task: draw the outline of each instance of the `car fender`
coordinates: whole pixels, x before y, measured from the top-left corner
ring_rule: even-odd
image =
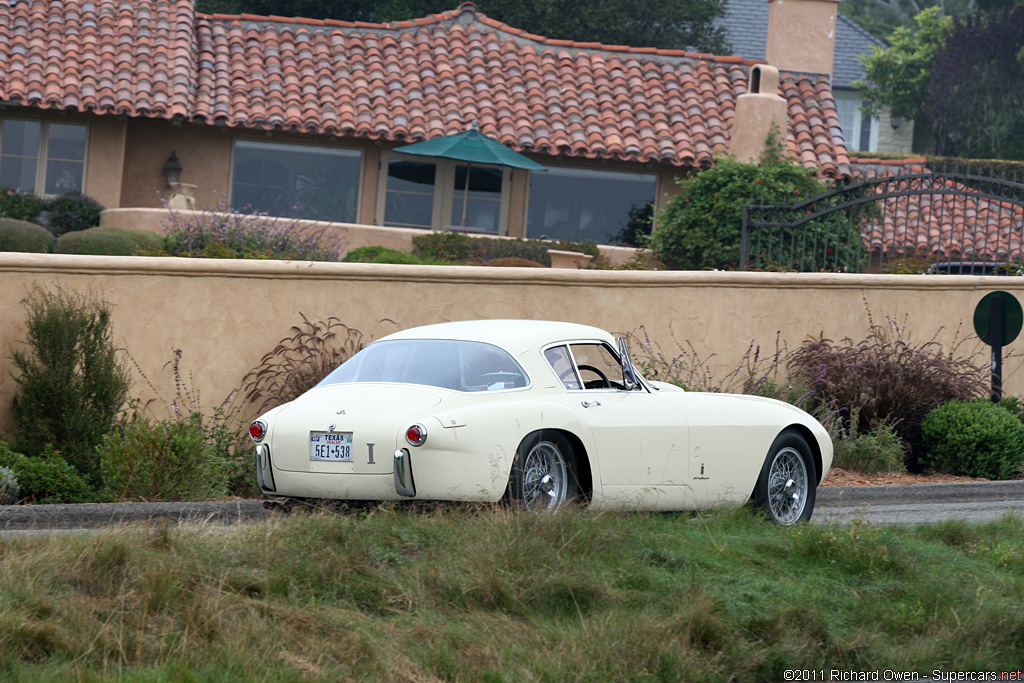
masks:
[[[560,403],[533,399],[465,405],[434,412],[420,417],[435,428],[445,443],[439,446],[477,454],[489,462],[488,469],[492,491],[500,485],[503,492],[512,467],[516,449],[528,435],[544,430],[557,430],[565,433],[583,447],[583,452],[575,454],[577,458],[585,458],[597,482],[599,472],[597,463],[590,457],[594,450],[589,430],[583,420],[580,412]]]

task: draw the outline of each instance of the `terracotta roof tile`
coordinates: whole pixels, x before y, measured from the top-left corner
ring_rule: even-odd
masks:
[[[554,40],[515,29],[480,14],[472,4],[431,16],[387,24],[251,15],[196,15],[191,0],[137,0],[129,6],[119,0],[25,0],[9,7],[0,3],[0,99],[22,105],[188,120],[250,128],[277,128],[405,142],[459,132],[472,122],[517,150],[684,165],[711,165],[715,154],[727,152],[737,95],[746,92],[748,67],[763,61],[668,50]],[[850,166],[828,80],[823,76],[783,73],[782,88],[791,120],[804,126],[789,133],[792,153],[830,177],[850,176]]]
[[[982,260],[1019,262],[1024,260],[1020,235],[1024,234],[1024,209],[1019,205],[982,196],[974,189],[948,179],[935,185],[936,193],[893,197],[878,200],[881,218],[864,225],[863,231],[866,247],[890,256],[909,256],[925,258],[933,261],[950,260]],[[887,160],[859,158],[854,163],[855,178],[863,180],[929,172],[924,159]],[[876,193],[883,194],[883,186],[876,186]]]

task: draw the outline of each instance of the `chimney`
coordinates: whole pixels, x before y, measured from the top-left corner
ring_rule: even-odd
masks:
[[[769,8],[766,49],[766,62],[780,70],[832,75],[833,69],[838,0],[768,0]]]
[[[788,129],[787,102],[778,92],[779,80],[779,70],[773,66],[763,65],[753,65],[749,71],[748,92],[738,96],[733,120],[731,138],[731,154],[740,162],[757,162],[764,149],[773,121],[777,123],[780,131],[784,137]]]

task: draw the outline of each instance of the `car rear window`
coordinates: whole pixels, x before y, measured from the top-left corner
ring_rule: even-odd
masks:
[[[348,383],[383,382],[424,385],[466,392],[486,392],[526,387],[529,383],[526,373],[511,355],[499,347],[481,342],[446,340],[394,340],[377,342],[365,348],[328,375],[318,386]]]

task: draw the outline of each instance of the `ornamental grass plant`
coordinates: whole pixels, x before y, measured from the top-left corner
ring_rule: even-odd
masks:
[[[921,422],[930,411],[940,404],[954,400],[969,400],[985,395],[989,373],[972,358],[957,354],[959,344],[955,341],[949,351],[934,336],[926,342],[914,342],[906,331],[906,319],[902,324],[888,316],[884,324],[871,323],[867,336],[859,341],[844,339],[839,343],[823,336],[806,340],[787,360],[790,378],[811,390],[815,402],[830,405],[839,416],[844,430],[851,434],[868,434],[882,424],[890,424],[909,449],[909,466],[918,467],[921,448]]]

